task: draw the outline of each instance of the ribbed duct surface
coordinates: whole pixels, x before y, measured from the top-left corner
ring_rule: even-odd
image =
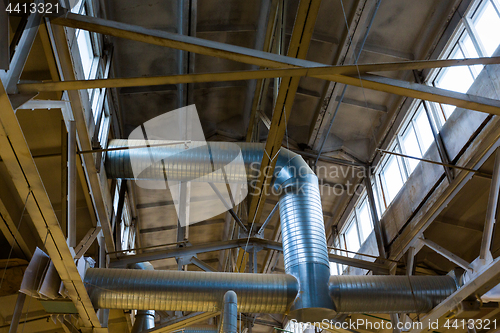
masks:
[[[331,276],[329,284],[330,286],[330,295],[333,300],[338,313],[425,313],[429,311],[458,289],[455,280],[449,276],[364,276]]]
[[[201,142],[190,142],[188,150],[184,144],[178,144],[158,146],[164,144],[168,144],[168,141],[151,140],[147,141],[141,140],[125,140],[117,139],[110,141],[108,148],[143,146],[150,145],[152,148],[138,148],[107,151],[106,173],[109,178],[119,178],[134,179],[134,169],[143,171],[135,179],[165,179],[166,174],[170,180],[187,181],[226,182],[221,173],[213,173],[213,169],[218,170],[224,168],[229,182],[234,183],[245,183],[252,174],[250,164],[256,162],[258,167],[263,155],[263,144],[255,143]],[[231,164],[238,155],[241,149],[242,158],[246,167],[246,172],[242,173],[240,169]]]
[[[235,291],[238,298],[238,311],[257,313],[288,313],[289,318],[301,321],[320,321],[326,318],[333,318],[336,310],[342,313],[366,312],[371,313],[416,312],[427,312],[456,290],[455,283],[451,277],[361,276],[330,276],[329,262],[326,243],[322,208],[317,177],[301,157],[283,148],[278,152],[273,187],[280,190],[280,212],[285,269],[287,275],[273,275],[164,271],[141,271],[110,269],[89,270],[85,278],[91,299],[96,307],[118,309],[143,309],[187,311],[221,311],[223,294],[229,290]],[[147,141],[111,140],[109,148],[151,145],[156,147],[108,151],[106,161],[107,176],[113,178],[135,178],[131,161],[142,171],[137,179],[165,179],[183,181],[226,182],[221,173],[212,172],[224,168],[228,182],[243,182],[255,180],[255,172],[259,170],[265,145],[255,143],[191,142],[186,150],[184,144],[161,146],[169,143],[165,141]],[[238,156],[243,159],[246,168],[232,169],[231,163]]]
[[[295,298],[298,291],[298,282],[293,276],[280,274],[275,275],[230,273],[192,272],[159,270],[155,271],[124,269],[95,269],[91,268],[86,271],[85,280],[86,287],[93,304],[98,308],[179,311],[208,312],[221,311],[224,294],[229,290],[234,290],[238,296],[238,311],[256,313],[284,313]]]
[[[281,221],[284,262],[285,266],[290,268],[301,263],[311,262],[322,264],[329,268],[329,260],[327,250],[321,200],[316,178],[309,175],[307,183],[303,181],[286,188],[279,201],[280,217]]]
[[[299,282],[299,295],[291,307],[291,315],[299,320],[315,316],[322,317],[331,314],[333,307],[332,301],[328,295],[328,280],[330,273],[321,201],[317,177],[300,156],[282,147],[277,156],[273,187],[281,191],[280,203],[280,212],[285,268],[286,273],[294,276]],[[224,169],[230,182],[243,182],[254,180],[255,172],[259,171],[264,149],[264,143],[189,142],[187,150],[184,144],[158,146],[170,143],[166,141],[112,140],[108,147],[155,146],[150,148],[139,148],[108,151],[106,161],[106,169],[108,177],[125,178],[134,178],[134,170],[143,170],[138,178],[145,179],[166,179],[180,181],[194,181],[225,182],[221,174],[210,174],[213,170]],[[247,173],[241,174],[241,169],[230,169],[231,163],[240,153]],[[239,298],[241,294],[234,288]]]

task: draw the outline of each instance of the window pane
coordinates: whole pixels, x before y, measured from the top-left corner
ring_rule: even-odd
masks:
[[[399,166],[395,156],[390,156],[388,161],[382,172],[382,176],[385,183],[385,189],[387,193],[388,198],[386,198],[388,202],[391,202],[397,194],[403,185],[403,181]]]
[[[338,270],[337,263],[333,262],[330,262],[330,271],[331,275],[339,275]]]
[[[360,246],[358,235],[358,232],[355,220],[351,220],[350,225],[347,230],[345,234],[347,246],[347,250],[354,252],[356,252],[359,250]],[[354,254],[350,253],[349,254],[350,257],[354,257]]]
[[[446,117],[446,121],[456,109],[456,106],[445,104],[441,104],[441,106]]]
[[[94,58],[91,41],[89,32],[84,30],[77,30],[77,42],[80,55],[82,63],[85,79],[89,79],[92,65],[93,58]]]
[[[500,43],[500,18],[497,13],[491,2],[492,1],[487,1],[485,6],[482,7],[479,11],[473,18],[473,24],[478,34],[478,36],[484,47],[486,52],[486,56],[491,56],[497,48]]]
[[[358,214],[358,220],[361,231],[360,234],[362,242],[364,242],[368,237],[371,233],[373,229],[370,213],[367,202],[366,198],[362,203],[359,209]]]
[[[97,123],[98,109],[98,104],[101,91],[101,90],[97,88],[95,89],[94,90],[92,96],[92,111],[93,115],[94,123]]]
[[[465,57],[468,58],[478,58],[479,56],[475,47],[470,37],[467,33],[464,33],[464,35],[462,38],[462,44],[463,50],[465,53]],[[475,66],[470,66],[476,78],[479,73],[480,73],[484,66],[482,65],[473,65]]]
[[[402,139],[402,143],[406,154],[411,156],[418,157],[422,157],[420,150],[415,132],[411,123],[406,131],[403,135]],[[415,168],[419,162],[418,160],[408,158],[407,160],[410,168],[410,174]]]
[[[429,122],[428,118],[422,106],[416,115],[415,122],[416,130],[419,135],[420,141],[421,139],[420,146],[422,154],[423,156],[427,150],[434,140],[433,134]]]
[[[466,93],[474,81],[471,73],[467,66],[460,66],[456,67],[451,67],[443,69],[435,82],[437,87],[462,93]]]

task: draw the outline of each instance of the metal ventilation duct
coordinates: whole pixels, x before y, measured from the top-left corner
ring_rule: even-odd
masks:
[[[223,273],[157,270],[108,269],[89,268],[86,273],[84,281],[93,304],[96,308],[154,310],[206,312],[215,312],[222,311],[222,303],[224,295],[228,290],[232,290],[238,294],[238,311],[254,313],[285,313],[297,295],[298,289],[298,282],[293,276],[280,274]]]
[[[328,294],[328,281],[330,274],[329,262],[325,234],[322,208],[317,177],[301,156],[286,149],[281,149],[277,157],[273,187],[282,192],[279,200],[285,268],[285,272],[295,277],[299,282],[299,295],[290,308],[290,316],[299,320],[312,317],[323,318],[333,316],[333,303]],[[256,143],[194,142],[189,143],[190,150],[183,144],[161,146],[169,141],[111,140],[109,148],[119,147],[150,146],[154,147],[116,150],[107,151],[106,170],[109,178],[134,178],[134,170],[143,170],[140,176],[144,179],[155,179],[164,180],[167,174],[170,180],[225,182],[225,173],[229,182],[243,182],[252,181],[255,175],[254,171],[259,169],[264,150],[264,144]],[[247,172],[243,174],[231,171],[231,163],[240,152]],[[225,169],[224,173],[215,173],[211,171]],[[235,151],[235,147],[239,146],[239,150]],[[209,151],[209,155],[202,152]]]
[[[132,328],[131,333],[139,333],[155,327],[155,310],[137,310],[135,317],[135,321]],[[137,263],[133,264],[131,268],[134,269],[145,270],[149,270],[151,271],[155,269],[152,264],[148,262]]]
[[[337,313],[425,313],[429,311],[457,290],[455,279],[450,276],[363,276],[342,275],[342,276],[330,276],[330,295],[334,302]]]
[[[274,275],[167,271],[142,271],[111,269],[89,269],[85,277],[89,294],[95,306],[100,308],[199,311],[220,311],[222,297],[227,290],[234,290],[238,296],[238,311],[258,313],[288,313],[289,318],[301,321],[318,321],[331,317],[337,312],[426,312],[454,291],[456,287],[450,277],[392,277],[388,276],[330,277],[328,254],[326,243],[322,210],[317,177],[300,156],[282,148],[277,157],[273,186],[280,191],[280,211],[285,269],[286,275]],[[184,145],[157,146],[169,142],[161,141],[145,141],[111,140],[109,147],[156,146],[152,147],[108,151],[106,161],[107,176],[111,178],[135,178],[131,162],[142,163],[141,179],[164,179],[166,173],[170,180],[224,182],[224,177],[211,175],[214,169],[226,168],[234,159],[234,143],[213,142],[209,143],[191,142],[189,147],[201,147],[208,143],[210,156],[203,156],[198,149],[185,149]],[[246,174],[225,169],[229,182],[244,182],[254,180],[253,170],[258,170],[265,146],[257,143],[238,143],[246,169]]]

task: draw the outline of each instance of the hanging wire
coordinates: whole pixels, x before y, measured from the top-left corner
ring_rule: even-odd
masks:
[[[374,21],[376,14],[380,6],[381,0],[378,0],[375,6],[375,8],[370,21],[368,25],[367,30],[364,37],[362,41],[354,62],[356,66],[365,102],[367,104],[366,96],[361,77],[358,65],[358,61],[368,36],[368,33],[370,30]],[[335,110],[330,121],[326,134],[325,138],[323,140],[313,165],[314,169],[321,155],[329,134],[332,128],[333,123],[335,119],[345,94],[347,89],[347,85],[344,85],[343,89]],[[341,0],[340,1],[343,13],[345,23],[348,30],[348,35],[350,42],[351,46],[354,47],[352,44],[352,37],[350,34],[350,29],[347,20],[344,8],[343,1]],[[373,134],[373,128],[372,130],[372,136]]]
[[[12,245],[10,249],[6,264],[3,271],[2,277],[0,281],[0,290],[3,283],[5,277],[6,271],[9,265],[10,260],[13,252],[14,245]],[[17,226],[17,230],[19,231],[22,221],[26,208],[29,197],[31,193],[31,190],[29,190],[25,200],[24,203],[23,209]]]

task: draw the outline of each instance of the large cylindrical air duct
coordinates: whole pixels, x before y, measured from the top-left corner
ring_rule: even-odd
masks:
[[[279,201],[285,271],[287,275],[274,275],[165,271],[146,271],[89,269],[85,278],[92,301],[96,307],[120,309],[145,309],[191,311],[220,311],[222,297],[227,290],[234,290],[238,296],[238,308],[239,312],[268,313],[288,313],[289,318],[309,322],[332,318],[336,310],[340,312],[425,312],[454,291],[451,278],[368,276],[350,276],[330,277],[329,263],[318,178],[302,158],[289,150],[281,148],[277,156],[276,168],[273,177],[273,188],[279,191],[280,197]],[[108,151],[105,164],[108,178],[151,179],[185,181],[222,182],[242,183],[255,180],[264,152],[264,145],[259,143],[190,142],[187,150],[184,144],[172,144],[167,141],[111,140],[109,147],[151,146],[146,148],[125,149]],[[240,153],[246,168],[236,168],[232,163]],[[140,174],[134,176],[134,170],[141,170]],[[223,168],[225,172],[212,172]]]
[[[429,311],[457,290],[456,280],[450,276],[362,276],[342,275],[342,276],[330,276],[330,295],[333,299],[337,313],[425,313]]]
[[[280,212],[285,268],[286,273],[293,275],[299,282],[299,295],[291,306],[289,316],[298,320],[320,320],[333,314],[333,303],[328,294],[328,281],[330,273],[322,209],[317,177],[300,155],[282,148],[277,157],[273,187],[280,192]],[[106,169],[108,177],[119,178],[134,178],[134,170],[143,170],[138,177],[144,179],[165,179],[166,174],[169,180],[224,182],[227,176],[229,182],[251,181],[259,167],[264,153],[264,144],[256,143],[190,142],[187,150],[184,144],[163,145],[169,141],[111,140],[109,147],[153,146],[149,148],[139,148],[108,151],[106,161]],[[231,163],[240,153],[246,168],[245,174],[236,168],[231,173]],[[211,171],[224,168],[226,176]]]
[[[235,291],[238,296],[238,311],[254,313],[285,313],[297,295],[298,289],[298,282],[293,276],[281,274],[224,273],[159,270],[107,269],[99,269],[89,268],[86,272],[84,281],[93,304],[98,308],[179,311],[208,312],[215,312],[222,311],[222,305],[224,294],[229,290]]]
[[[137,310],[135,317],[135,321],[132,328],[131,333],[139,333],[151,329],[155,327],[155,310]],[[148,262],[139,262],[141,263],[136,263],[131,266],[132,269],[147,270],[151,271],[155,269],[152,264]]]

